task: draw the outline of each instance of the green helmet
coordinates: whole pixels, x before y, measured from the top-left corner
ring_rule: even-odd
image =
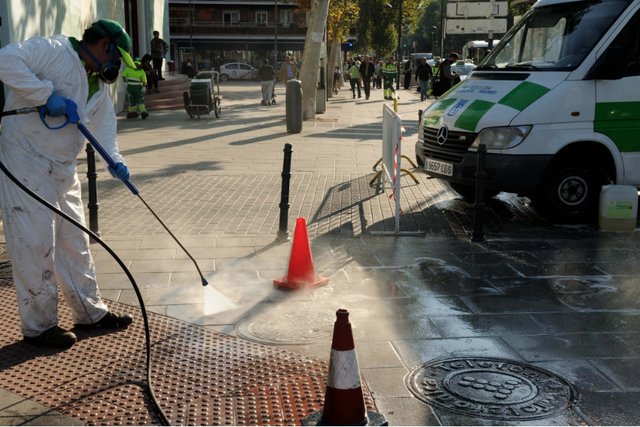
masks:
[[[130,37],[119,23],[113,20],[107,19],[100,19],[92,24],[90,28],[93,31],[98,34],[108,38],[113,43],[114,43],[120,52],[123,60],[128,66],[135,67],[135,66],[131,57],[132,41]]]

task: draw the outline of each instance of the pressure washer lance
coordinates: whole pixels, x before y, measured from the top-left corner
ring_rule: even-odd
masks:
[[[208,285],[208,281],[204,277],[195,259],[181,243],[143,198],[139,193],[138,189],[130,179],[122,180],[125,185],[133,194],[137,196],[163,227],[174,240],[182,249],[191,260],[196,268],[201,278],[202,284],[204,286]],[[80,131],[87,139],[93,147],[103,158],[112,169],[115,169],[116,165],[114,161],[90,132],[82,123],[78,122],[77,126]]]
[[[3,113],[3,115],[16,114],[24,114],[37,111],[44,125],[49,129],[59,129],[65,126],[69,123],[74,123],[89,142],[93,148],[97,151],[106,162],[110,168],[115,169],[117,164],[114,161],[90,132],[84,124],[80,123],[78,114],[71,117],[67,114],[65,122],[58,126],[54,127],[50,126],[45,120],[46,110],[42,107],[26,109],[14,110]],[[121,180],[128,189],[141,200],[146,207],[191,260],[201,278],[202,286],[207,286],[208,282],[205,278],[199,266],[194,258],[171,231],[139,193],[139,190],[130,179]],[[21,110],[29,110],[27,111],[19,111]]]

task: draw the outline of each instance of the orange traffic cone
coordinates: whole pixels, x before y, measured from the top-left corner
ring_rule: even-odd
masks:
[[[316,287],[325,285],[329,282],[328,278],[315,275],[312,257],[307,232],[305,219],[301,217],[297,219],[293,237],[293,241],[287,276],[279,280],[274,280],[274,285],[293,290],[301,288]]]
[[[334,327],[329,366],[329,371],[323,409],[302,420],[302,425],[340,425],[344,426],[367,425],[388,425],[387,421],[383,415],[375,412],[366,410],[360,377],[359,369],[351,327],[348,317],[349,313],[344,309],[340,309],[336,312],[337,318]]]

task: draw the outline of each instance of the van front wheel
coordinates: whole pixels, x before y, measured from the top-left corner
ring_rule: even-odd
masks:
[[[551,170],[544,179],[536,194],[532,198],[532,203],[537,212],[551,222],[566,224],[575,224],[589,222],[595,220],[597,213],[597,208],[601,186],[607,183],[605,173],[593,163],[575,163],[558,165]]]

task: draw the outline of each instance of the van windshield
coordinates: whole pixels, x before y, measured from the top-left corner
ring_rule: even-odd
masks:
[[[630,2],[630,0],[585,1],[558,3],[532,8],[509,30],[495,49],[487,55],[476,70],[525,70],[562,71],[575,69],[592,49]]]

